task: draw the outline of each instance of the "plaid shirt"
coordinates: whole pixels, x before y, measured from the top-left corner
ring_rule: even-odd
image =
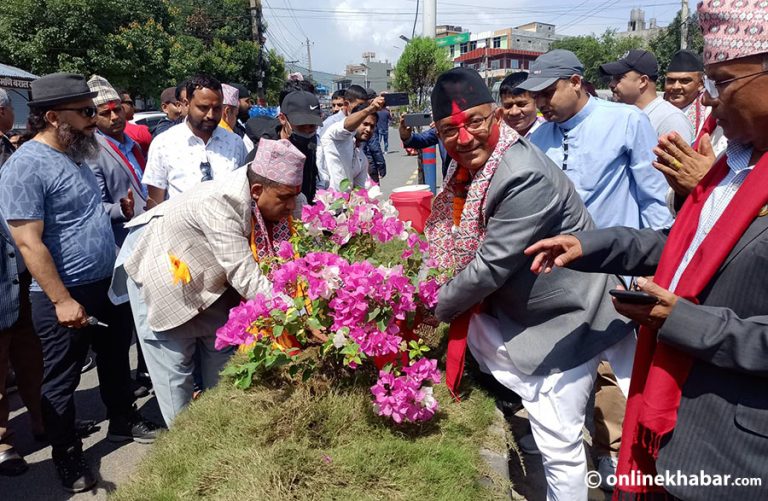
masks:
[[[162,204],[131,221],[126,227],[146,226],[136,245],[135,251],[127,259],[124,265],[126,273],[141,287],[143,298],[148,308],[149,327],[156,332],[166,331],[185,323],[210,306],[231,286],[246,298],[271,291],[271,284],[261,272],[251,252],[249,241],[251,230],[251,196],[245,168],[238,170],[219,179],[204,183]],[[174,285],[168,255],[172,254],[188,265],[191,276],[190,283]]]

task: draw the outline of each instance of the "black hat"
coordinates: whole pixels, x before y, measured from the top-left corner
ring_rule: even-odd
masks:
[[[431,95],[432,112],[434,121],[438,121],[455,113],[457,108],[462,111],[480,105],[495,102],[486,84],[477,71],[468,68],[458,67],[442,73],[438,78]]]
[[[701,57],[695,52],[688,50],[680,50],[673,55],[667,69],[668,72],[704,72],[704,67]]]
[[[607,63],[600,66],[600,73],[604,76],[609,76],[622,75],[633,70],[654,80],[658,77],[658,63],[656,58],[653,53],[644,50],[636,49],[627,52],[622,58],[615,62]]]
[[[229,85],[236,88],[238,91],[238,99],[242,99],[246,98],[251,97],[251,93],[248,88],[243,85],[236,83],[230,83]]]
[[[31,83],[31,100],[27,103],[29,107],[36,107],[40,108],[90,98],[94,98],[99,93],[91,91],[84,76],[82,75],[70,73],[54,73],[42,77],[36,80]]]
[[[572,52],[564,49],[555,49],[540,56],[530,65],[528,78],[517,86],[517,89],[532,92],[539,92],[549,87],[561,79],[567,79],[574,75],[578,75],[583,76],[584,70],[583,64],[579,60],[577,56]]]
[[[293,91],[286,95],[281,104],[280,111],[287,117],[288,121],[292,126],[303,125],[322,125],[322,114],[318,99],[314,94],[304,91]]]

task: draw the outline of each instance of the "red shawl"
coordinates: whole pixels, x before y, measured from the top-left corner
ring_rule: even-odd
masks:
[[[645,326],[640,327],[623,428],[623,436],[628,438],[622,442],[617,471],[618,478],[640,478],[643,474],[656,475],[655,463],[663,437],[674,429],[683,386],[694,361],[690,356],[664,343],[657,343],[657,332]],[[675,295],[697,303],[697,297],[707,285],[768,200],[768,155],[764,155],[749,175],[694,255],[681,277],[675,291]],[[703,205],[719,182],[727,175],[729,169],[724,155],[695,188],[681,210],[667,240],[654,280],[658,285],[667,288],[696,233]],[[614,500],[634,497],[642,499],[644,494],[664,492],[664,488],[651,486],[617,486],[614,495]]]

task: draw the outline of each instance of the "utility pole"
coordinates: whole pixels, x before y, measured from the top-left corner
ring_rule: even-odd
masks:
[[[308,69],[309,73],[308,76],[309,80],[313,80],[312,69],[311,48],[311,44],[309,39],[307,36],[306,41],[307,55],[308,65]]]
[[[435,38],[436,32],[436,0],[426,0],[424,5],[423,28],[423,36],[429,38]]]
[[[265,97],[265,87],[264,83],[266,79],[266,65],[264,46],[266,39],[262,30],[263,25],[262,20],[262,13],[261,0],[250,0],[250,12],[252,35],[252,39],[259,44],[259,52],[257,64],[257,73],[258,77],[257,88],[257,97],[262,101]]]
[[[688,0],[682,0],[681,11],[681,34],[680,49],[687,49],[688,45],[688,35],[689,13],[689,9]]]

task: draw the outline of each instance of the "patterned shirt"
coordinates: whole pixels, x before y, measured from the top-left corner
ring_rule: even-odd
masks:
[[[217,126],[207,144],[193,133],[187,123],[183,122],[172,127],[164,133],[157,136],[150,146],[149,154],[142,182],[143,184],[167,190],[169,198],[184,192],[202,181],[203,175],[201,164],[205,162],[210,163],[213,179],[235,170],[245,164],[247,153],[242,138]]]
[[[103,208],[100,189],[93,173],[86,164],[79,165],[66,155],[41,142],[33,140],[22,145],[3,167],[0,177],[0,210],[8,221],[17,220],[41,220],[44,224],[42,240],[49,251],[63,284],[68,287],[91,283],[110,277],[115,259],[115,242],[109,217]],[[33,280],[30,290],[41,291],[39,284]]]
[[[698,227],[689,247],[677,269],[670,284],[669,291],[674,292],[682,275],[709,232],[718,221],[754,166],[749,164],[752,154],[752,147],[730,142],[726,151],[729,170],[725,177],[716,186],[705,202],[701,210]]]

